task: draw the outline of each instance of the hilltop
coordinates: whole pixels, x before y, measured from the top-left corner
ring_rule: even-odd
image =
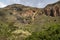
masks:
[[[45,8],[38,8],[26,6],[19,4],[15,4],[9,5],[3,8],[0,8],[0,28],[1,26],[0,30],[1,28],[0,32],[1,30],[0,36],[1,34],[0,39],[3,40],[23,40],[29,36],[30,34],[31,36],[33,32],[38,32],[49,29],[51,26],[49,25],[54,25],[55,27],[55,24],[59,24],[60,26],[60,1],[56,2],[57,3],[47,5]]]

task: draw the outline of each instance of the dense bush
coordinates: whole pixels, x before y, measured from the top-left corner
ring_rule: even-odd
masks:
[[[10,25],[1,21],[0,22],[0,40],[7,40],[9,36],[10,37],[12,35],[11,32],[16,29],[13,25]]]
[[[52,25],[49,25],[51,26],[47,29],[40,32],[32,32],[32,35],[26,38],[25,40],[60,40],[60,25],[56,24]]]

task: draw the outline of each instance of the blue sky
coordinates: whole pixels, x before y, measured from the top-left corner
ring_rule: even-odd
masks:
[[[59,0],[0,0],[0,8],[7,6],[5,5],[10,5],[15,3],[22,4],[28,6],[36,7],[41,8],[45,7],[48,3],[49,4],[57,2]]]

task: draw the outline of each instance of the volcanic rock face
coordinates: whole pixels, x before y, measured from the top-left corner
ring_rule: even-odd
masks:
[[[54,4],[51,4],[47,6],[46,6],[44,10],[46,15],[51,16],[60,16],[60,1]]]

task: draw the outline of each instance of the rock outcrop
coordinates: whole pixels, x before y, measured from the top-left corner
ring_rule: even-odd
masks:
[[[46,15],[51,16],[60,16],[60,1],[54,4],[51,4],[47,5],[44,9]]]
[[[0,9],[0,11],[3,11],[4,12],[3,14],[2,13],[0,13],[2,17],[2,15],[4,14],[4,16],[7,21],[9,21],[9,22],[15,22],[15,21],[18,21],[23,23],[31,23],[32,21],[34,21],[36,15],[41,15],[44,14],[48,16],[52,16],[52,17],[60,16],[60,1],[56,3],[53,4],[50,4],[45,7],[45,8],[42,9],[42,8],[34,8],[34,7],[25,6],[20,4],[13,4],[13,5],[9,5],[6,7],[2,9]],[[5,14],[4,13],[5,13]],[[5,16],[6,15],[6,16]]]

